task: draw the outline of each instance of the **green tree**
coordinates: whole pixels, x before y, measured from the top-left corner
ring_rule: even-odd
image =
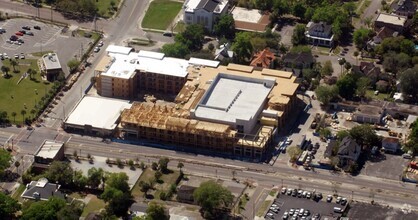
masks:
[[[319,135],[324,138],[330,137],[332,134],[330,129],[328,128],[321,128],[319,131]]]
[[[46,170],[45,177],[51,182],[57,182],[63,185],[67,186],[71,184],[73,179],[73,170],[69,162],[54,161],[50,166],[47,171]]]
[[[302,2],[297,2],[299,3],[294,4],[292,10],[292,14],[296,17],[301,18],[299,19],[304,19],[305,17],[306,10],[307,10],[305,6]]]
[[[292,146],[288,147],[286,151],[289,155],[290,157],[290,161],[294,162],[295,161],[296,161],[299,156],[302,152],[302,151],[299,147],[295,146]]]
[[[360,28],[360,29],[355,30],[353,34],[353,40],[356,45],[356,47],[360,50],[362,50],[364,48],[365,48],[367,42],[370,38],[372,31],[372,30],[364,28]]]
[[[398,54],[394,52],[390,52],[386,54],[385,53],[383,64],[384,69],[388,71],[396,74],[397,73],[400,71],[403,71],[411,67],[411,57],[408,55],[404,53],[398,53]]]
[[[255,4],[256,8],[262,11],[271,11],[273,6],[273,0],[255,0]]]
[[[356,90],[356,81],[352,74],[347,74],[338,80],[336,85],[337,85],[339,93],[340,96],[347,99],[351,99],[353,96]]]
[[[353,127],[349,132],[350,136],[361,146],[365,146],[370,149],[374,146],[380,146],[380,139],[377,135],[373,127],[367,124],[364,124]]]
[[[23,214],[22,215],[21,220],[56,220],[57,218],[57,214],[60,210],[66,206],[66,202],[62,199],[56,197],[52,197],[47,201],[41,201],[33,203],[27,208],[23,210]]]
[[[236,56],[235,57],[238,63],[246,63],[251,59],[253,51],[253,47],[251,43],[251,34],[247,32],[240,32],[236,34],[235,41],[232,45],[232,49],[234,52]]]
[[[7,219],[12,216],[18,211],[21,209],[21,205],[19,204],[17,200],[14,199],[9,196],[4,194],[5,193],[0,192],[0,216],[5,217],[3,218]]]
[[[146,197],[147,193],[150,189],[152,189],[151,183],[150,185],[148,182],[146,182],[141,180],[138,184],[140,188],[141,192],[144,192],[144,196]]]
[[[10,66],[11,64],[13,68],[13,72],[16,72],[16,66],[18,65],[18,61],[14,59],[11,59],[10,62]]]
[[[293,32],[291,41],[294,46],[306,44],[305,27],[305,25],[301,24],[297,24]]]
[[[57,213],[57,219],[60,220],[78,220],[80,217],[82,213],[82,208],[75,205],[73,205],[76,203],[73,203],[73,204],[64,206],[64,207],[60,209]]]
[[[158,181],[159,181],[162,176],[162,173],[160,171],[156,171],[154,174],[155,179]]]
[[[12,112],[11,115],[13,117],[14,121],[15,124],[15,118],[17,115],[17,113],[16,112]]]
[[[323,65],[320,71],[322,77],[327,76],[331,76],[334,71],[332,65],[331,61],[327,60]]]
[[[174,42],[176,43],[166,44],[162,46],[161,52],[165,54],[166,56],[171,57],[181,58],[185,58],[190,52],[187,46],[187,45],[184,44],[179,42]]]
[[[216,210],[223,209],[229,209],[233,201],[233,196],[230,191],[223,187],[219,184],[213,181],[208,181],[203,183],[194,191],[193,196],[196,202],[201,206],[202,210],[205,214],[205,216],[211,216],[216,217],[219,212]]]
[[[411,125],[411,132],[404,147],[405,147],[405,150],[409,151],[409,150],[413,152],[413,153],[415,156],[418,152],[418,119],[416,120]]]
[[[145,220],[168,220],[169,218],[170,217],[166,215],[165,209],[163,205],[158,203],[154,201],[151,201],[148,205],[146,212],[146,215]]]
[[[359,97],[364,97],[368,88],[369,88],[371,82],[369,78],[367,77],[361,77],[357,80],[356,85],[356,95],[361,96]]]
[[[182,167],[183,169],[184,165],[182,162],[178,162],[177,168],[181,169],[180,170],[181,173],[182,171]]]
[[[86,186],[88,182],[88,181],[87,177],[83,175],[82,171],[78,170],[76,170],[75,172],[74,170],[73,182],[74,186],[79,189],[84,189]]]
[[[202,25],[197,24],[193,24],[187,26],[184,32],[181,33],[175,36],[175,42],[178,42],[183,44],[187,46],[187,48],[191,51],[197,51],[201,49],[203,45],[204,37],[204,29]]]
[[[338,97],[338,92],[339,94],[338,88],[336,85],[330,86],[326,86],[319,86],[315,91],[317,97],[320,102],[322,102],[323,105],[328,105],[330,101]]]
[[[2,66],[1,69],[1,71],[6,75],[4,76],[9,77],[10,75],[9,74],[10,68],[6,66]]]
[[[400,78],[400,82],[401,90],[405,99],[410,102],[415,103],[418,99],[418,67],[417,65],[413,68],[408,69],[401,74]]]
[[[153,170],[157,170],[158,168],[158,163],[154,162],[152,162],[151,167]]]
[[[25,112],[27,111],[23,109],[22,111],[21,109],[21,113],[23,121],[24,123],[25,120],[25,116],[27,112]]]
[[[166,157],[162,157],[164,158],[160,158],[158,162],[159,168],[159,170],[163,173],[167,173],[169,171],[168,168],[169,159]]]
[[[117,216],[125,216],[129,208],[132,203],[132,197],[128,183],[128,176],[124,173],[111,173],[106,180],[106,184],[104,192],[101,194],[101,198],[107,203],[106,207],[106,211]]]
[[[346,137],[350,135],[348,130],[342,130],[338,131],[336,135],[338,140],[341,141]]]
[[[221,15],[217,21],[214,26],[214,34],[220,38],[222,38],[224,37],[228,39],[233,39],[235,36],[235,22],[233,16],[229,14],[224,14],[226,15]]]
[[[72,59],[67,62],[67,66],[69,67],[70,71],[71,72],[75,71],[78,67],[80,65],[80,61],[79,61],[75,59]]]

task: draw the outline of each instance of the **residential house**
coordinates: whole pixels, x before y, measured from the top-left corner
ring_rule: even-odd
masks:
[[[384,27],[385,27],[397,32],[402,33],[404,32],[407,26],[407,17],[399,15],[395,15],[391,14],[380,13],[374,23],[375,30],[379,30]]]
[[[368,49],[372,49],[377,45],[381,43],[384,39],[391,37],[397,37],[399,34],[399,32],[390,28],[384,26],[379,29],[376,30],[376,34],[372,39],[367,42],[367,47]]]
[[[382,149],[386,151],[384,152],[390,152],[395,153],[401,149],[401,144],[400,146],[399,140],[398,138],[390,137],[384,137],[382,140]]]
[[[321,22],[317,23],[310,21],[307,25],[307,30],[305,34],[309,42],[313,45],[323,46],[328,47],[332,47],[333,45],[334,40],[334,36],[332,32],[332,25]]]
[[[385,108],[377,107],[379,106],[365,105],[360,105],[354,113],[353,112],[352,120],[361,123],[380,124],[385,113]]]
[[[315,61],[314,57],[313,57],[311,52],[302,52],[294,53],[290,52],[285,55],[284,55],[282,59],[285,67],[290,68],[299,69],[303,69],[312,68]]]
[[[353,72],[354,72],[370,79],[371,83],[371,84],[375,84],[381,77],[383,75],[380,68],[375,66],[374,63],[368,62],[360,62],[360,65],[358,66],[353,66],[352,71]]]
[[[22,193],[21,197],[26,199],[39,200],[47,200],[51,197],[55,196],[61,198],[66,199],[66,195],[60,191],[60,185],[58,184],[49,183],[47,179],[46,178],[42,178],[37,181],[31,181],[31,183],[27,184],[26,187],[25,191]]]
[[[409,17],[407,18],[412,18],[416,12],[417,11],[417,7],[416,3],[411,0],[400,0],[397,2],[393,2],[391,6],[392,9],[394,14]]]
[[[273,68],[273,62],[275,58],[275,55],[267,48],[265,48],[265,49],[257,53],[253,56],[253,60],[251,61],[250,66],[256,67],[267,68]]]
[[[184,15],[183,19],[186,24],[200,24],[204,26],[207,30],[211,32],[213,28],[213,26],[216,21],[216,19],[222,15],[227,13],[229,4],[228,0],[186,0],[183,6],[184,10]]]
[[[221,44],[220,48],[215,50],[215,60],[224,61],[228,61],[233,59],[234,53],[232,50],[228,50],[230,49],[230,47],[229,43],[226,43],[222,45]]]
[[[197,187],[188,185],[182,185],[178,188],[177,193],[177,200],[181,202],[188,203],[194,203],[194,199],[193,194]]]
[[[339,149],[337,155],[339,159],[339,166],[341,167],[345,167],[354,163],[357,162],[361,152],[361,146],[357,144],[354,140],[349,137],[345,137],[341,142],[339,146]]]

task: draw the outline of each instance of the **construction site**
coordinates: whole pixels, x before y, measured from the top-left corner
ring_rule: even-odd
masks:
[[[253,67],[233,64],[226,66],[209,67],[202,65],[190,65],[188,69],[187,81],[176,97],[174,101],[170,102],[159,100],[151,96],[140,102],[134,102],[131,107],[122,111],[120,122],[117,131],[118,136],[122,138],[134,138],[145,139],[158,143],[165,143],[178,146],[187,146],[196,149],[215,151],[230,155],[258,160],[262,160],[273,143],[274,136],[283,126],[289,114],[295,106],[296,92],[299,84],[295,83],[296,78],[289,72],[267,69],[257,69]]]

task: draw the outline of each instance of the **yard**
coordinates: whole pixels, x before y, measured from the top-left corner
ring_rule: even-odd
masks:
[[[14,71],[13,67],[10,63],[10,60],[4,60],[1,62],[1,66],[5,66],[10,68],[9,74],[11,78],[0,77],[0,98],[0,111],[6,111],[10,121],[13,123],[19,124],[23,122],[23,116],[27,117],[31,116],[31,110],[35,108],[35,103],[39,102],[41,98],[49,91],[52,86],[52,83],[42,81],[35,59],[24,59],[18,60],[18,65],[15,66],[16,72]],[[37,73],[32,76],[32,80],[29,75],[18,84],[19,79],[26,73],[29,68],[37,71]],[[13,118],[13,112],[17,114]],[[22,115],[23,111],[25,115]]]
[[[172,184],[175,184],[180,175],[180,171],[172,171],[170,172],[162,175],[159,181],[154,184],[154,190],[150,190],[147,194],[152,196],[157,199],[159,199],[159,196],[162,191],[167,192]],[[148,182],[154,178],[155,171],[149,168],[144,170],[144,171],[133,188],[132,193],[133,197],[137,198],[144,197],[144,193],[140,190],[142,188],[137,184],[141,181]]]
[[[105,202],[102,200],[101,200],[95,196],[94,195],[90,195],[90,199],[87,205],[85,206],[81,215],[81,217],[86,217],[90,212],[94,212],[98,213],[101,209],[105,208]]]
[[[142,27],[145,28],[157,29],[162,30],[166,30],[170,25],[178,14],[182,6],[182,3],[168,0],[153,0],[150,4],[145,16],[142,22]]]
[[[366,97],[367,97],[375,99],[383,100],[391,98],[390,97],[390,95],[385,93],[380,93],[377,95],[375,95],[375,91],[373,90],[367,90],[366,93]]]
[[[117,8],[121,0],[101,0],[99,1],[95,1],[96,3],[97,10],[98,14],[102,17],[108,18],[112,16],[115,12],[116,14]]]

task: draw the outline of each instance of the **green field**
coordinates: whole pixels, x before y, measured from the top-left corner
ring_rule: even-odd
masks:
[[[32,109],[34,109],[35,104],[49,91],[52,86],[51,83],[42,81],[35,59],[26,59],[24,60],[18,60],[19,62],[18,66],[16,66],[16,73],[14,72],[9,60],[4,60],[1,62],[1,66],[6,66],[10,68],[10,73],[9,71],[10,78],[5,78],[0,76],[0,111],[6,111],[11,122],[12,123],[21,124],[23,121],[23,117],[21,114],[22,109],[26,111],[25,117],[33,117],[30,113]],[[32,80],[28,77],[24,79],[17,85],[17,83],[21,77],[30,68],[35,69],[38,73],[34,75]],[[15,120],[12,116],[12,112],[17,113]]]
[[[170,25],[179,12],[182,6],[182,2],[177,2],[166,0],[154,0],[150,5],[142,22],[142,27],[145,28],[157,29],[162,30],[166,30]]]
[[[95,196],[92,196],[90,200],[86,206],[85,206],[81,215],[81,217],[86,217],[90,212],[94,212],[99,213],[101,209],[105,208],[105,204],[106,205],[104,201],[100,199]]]
[[[117,10],[117,8],[121,0],[98,0],[100,1],[95,1],[97,9],[98,14],[102,17],[108,18],[113,16],[114,12],[115,14]],[[112,8],[111,2],[115,3],[114,4],[114,8]]]
[[[179,178],[180,172],[176,170],[162,175],[160,183],[155,183],[154,188],[154,190],[150,190],[147,194],[153,195],[155,199],[159,199],[159,194],[163,191],[167,192],[169,189],[171,184],[175,184],[176,180]],[[144,170],[137,182],[134,186],[132,190],[132,195],[136,198],[144,197],[144,193],[140,191],[140,188],[138,184],[141,181],[148,182],[152,179],[154,178],[155,171],[149,168],[148,168]]]

